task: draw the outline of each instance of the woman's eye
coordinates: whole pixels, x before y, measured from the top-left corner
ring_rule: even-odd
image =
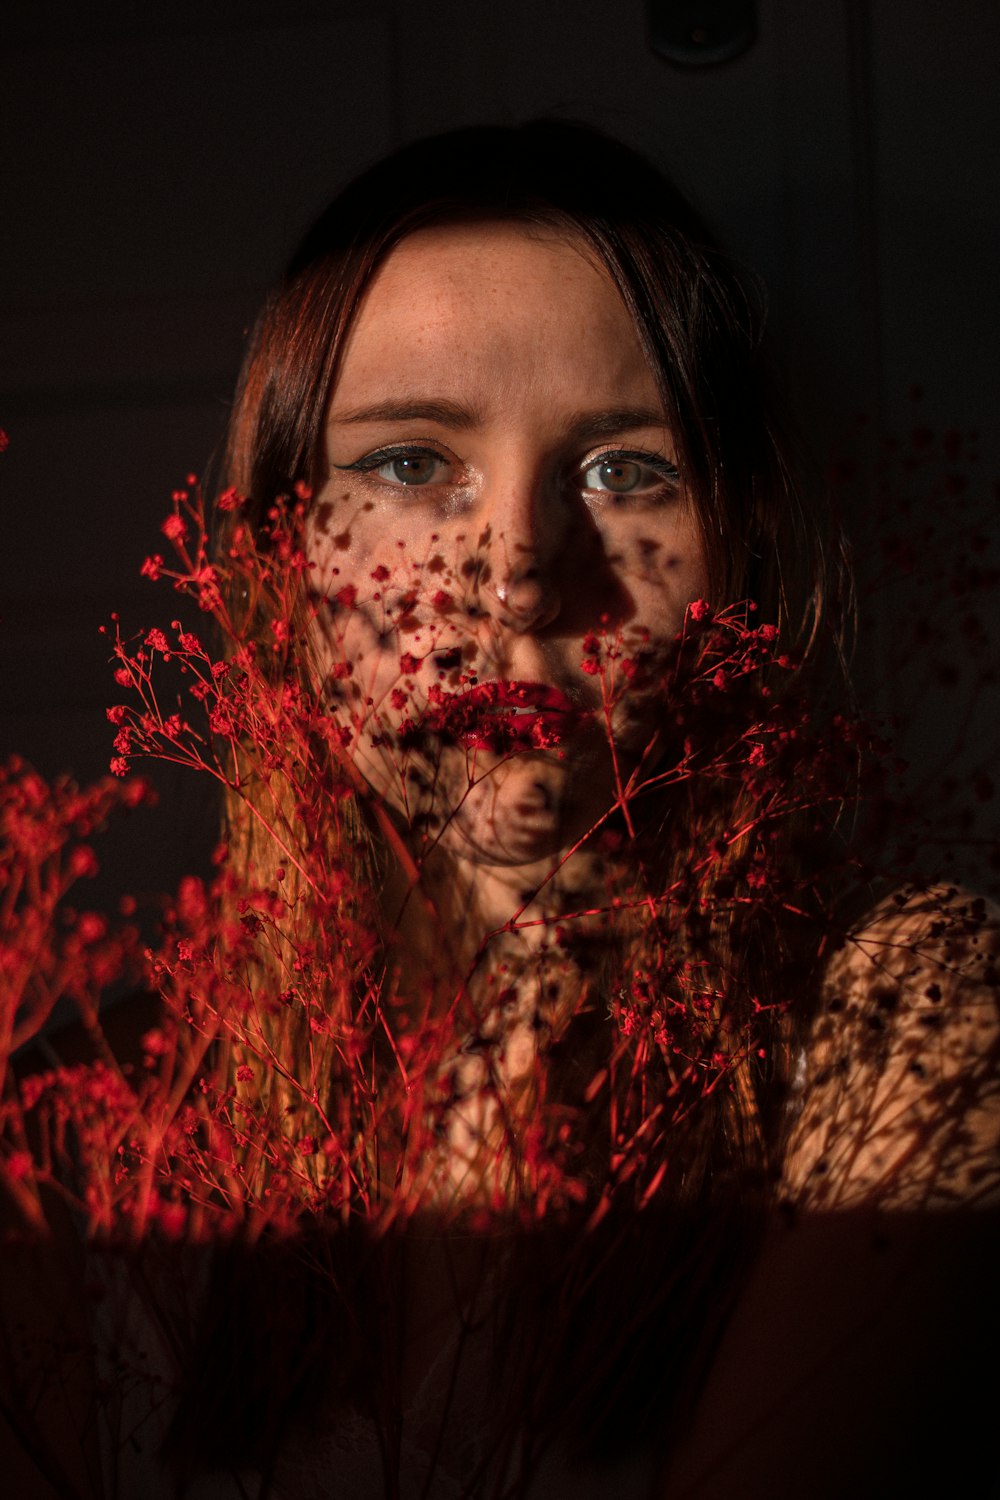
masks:
[[[418,452],[407,454],[399,454],[385,459],[371,470],[380,478],[390,483],[416,487],[438,482],[445,476],[441,473],[447,469],[445,461],[435,454]]]
[[[592,463],[584,472],[582,477],[584,489],[618,495],[641,494],[659,490],[670,484],[676,484],[679,478],[678,469],[668,461],[643,455],[609,454]]]
[[[586,488],[604,490],[616,493],[629,493],[641,488],[644,472],[642,465],[635,461],[605,460],[591,466],[584,475]]]
[[[349,464],[332,465],[343,472],[356,472],[393,486],[419,488],[446,481],[451,470],[451,463],[434,450],[410,447],[378,449]]]

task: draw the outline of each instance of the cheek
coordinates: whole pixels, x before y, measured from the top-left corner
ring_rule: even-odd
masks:
[[[365,536],[354,534],[346,545],[339,545],[337,532],[315,548],[313,581],[316,609],[316,647],[321,672],[340,700],[353,703],[370,699],[380,714],[396,717],[400,708],[391,695],[404,684],[409,702],[420,702],[434,683],[457,689],[463,673],[472,666],[475,652],[462,578],[455,567],[445,565],[433,551],[420,562],[411,561],[408,549],[387,543],[384,532],[379,545],[371,545]]]
[[[639,531],[621,548],[620,567],[633,595],[642,622],[657,635],[674,635],[682,623],[686,607],[707,592],[707,569],[700,537],[693,527],[680,533],[676,531],[660,537],[648,529]]]
[[[315,498],[306,523],[305,537],[308,554],[315,565],[316,586],[326,593],[348,581],[359,586],[365,575],[377,562],[372,556],[373,550],[391,550],[386,526],[379,526],[373,502],[353,495],[350,490],[334,491],[328,486]],[[392,558],[378,559],[389,566]]]

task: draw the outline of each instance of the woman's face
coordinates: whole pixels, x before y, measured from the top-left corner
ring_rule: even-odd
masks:
[[[320,603],[316,640],[334,711],[350,729],[353,754],[368,782],[412,824],[481,864],[534,865],[571,846],[602,816],[635,769],[651,763],[663,707],[662,673],[688,605],[707,589],[700,530],[681,476],[654,377],[614,283],[581,242],[501,222],[420,230],[393,250],[370,283],[345,345],[327,419],[323,475],[306,524],[313,588]]]

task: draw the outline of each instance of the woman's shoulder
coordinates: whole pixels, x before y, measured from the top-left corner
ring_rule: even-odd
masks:
[[[902,888],[878,903],[837,945],[827,961],[817,1016],[798,1060],[792,1094],[783,1179],[784,1197],[806,1209],[819,1211],[871,1207],[909,1211],[1000,1204],[1000,908],[958,887]]]

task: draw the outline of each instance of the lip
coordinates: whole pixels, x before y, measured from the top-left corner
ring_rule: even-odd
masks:
[[[481,712],[514,711],[519,710],[545,714],[553,713],[574,715],[578,712],[567,696],[554,685],[537,682],[514,680],[490,680],[475,685],[452,697],[452,702],[470,707]]]
[[[440,694],[433,703],[425,720],[428,728],[455,740],[466,748],[495,750],[554,749],[576,729],[585,716],[560,689],[551,684],[529,681],[497,679],[479,683],[458,693]]]

